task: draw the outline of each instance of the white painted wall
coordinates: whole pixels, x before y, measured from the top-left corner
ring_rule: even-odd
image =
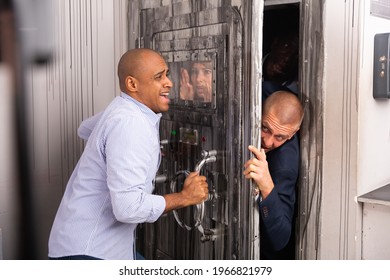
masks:
[[[358,194],[359,196],[381,187],[390,183],[390,99],[374,99],[372,91],[373,89],[373,70],[374,36],[378,33],[390,33],[390,19],[381,18],[370,14],[370,0],[362,1],[361,7],[361,17],[365,20],[361,22],[360,54],[359,96],[358,137]],[[363,203],[362,218],[362,259],[389,259],[390,255],[390,243],[388,240],[390,212],[390,206],[377,204]]]
[[[363,203],[363,216],[364,218],[362,230],[363,234],[362,241],[363,239],[362,250],[362,260],[390,260],[390,239],[388,238],[388,234],[390,230],[390,225],[388,222],[390,218],[390,205],[385,205],[369,203]]]
[[[359,235],[357,231],[359,224],[358,204],[355,200],[357,194],[358,106],[358,86],[359,60],[358,53],[359,47],[358,10],[358,1],[348,0],[344,1],[325,1],[323,18],[324,24],[324,65],[323,88],[323,112],[324,124],[323,171],[320,189],[321,208],[318,210],[320,217],[317,254],[318,259],[353,259],[360,258],[360,248]]]
[[[373,71],[374,35],[377,33],[390,33],[390,20],[370,15],[370,1],[366,0],[360,14],[364,19],[361,26],[362,34],[360,42],[361,46],[361,54],[359,89],[359,114],[358,118],[359,128],[358,138],[359,142],[358,147],[358,196],[390,183],[390,99],[382,100],[373,98],[372,92],[373,86]]]
[[[80,0],[71,0],[67,1],[53,0],[48,11],[53,14],[54,22],[47,22],[54,31],[46,36],[52,36],[55,45],[54,58],[51,64],[43,66],[27,66],[25,76],[28,113],[28,138],[32,170],[34,195],[33,199],[36,206],[37,224],[39,235],[39,258],[47,259],[47,243],[50,229],[67,181],[83,149],[83,143],[77,136],[77,128],[82,120],[102,110],[119,92],[116,75],[116,66],[120,57],[127,49],[127,0],[96,1]],[[16,236],[14,223],[12,221],[16,211],[12,206],[14,178],[9,170],[14,154],[9,153],[12,139],[0,137],[0,144],[0,172],[0,227],[3,233],[3,241],[8,247],[4,246],[4,259],[14,259],[17,244],[9,238]],[[5,83],[0,79],[0,91],[2,95],[0,123],[2,134],[9,129],[10,123],[4,115],[8,113],[3,107],[7,109],[7,98],[3,99]]]
[[[323,158],[322,199],[320,213],[321,217],[318,255],[320,259],[362,259],[362,224],[367,216],[363,212],[362,205],[357,202],[356,197],[390,183],[390,100],[374,100],[373,95],[373,49],[374,37],[375,33],[390,32],[390,20],[377,17],[370,15],[370,0],[347,0],[345,1],[325,1],[324,24],[324,44],[325,52],[324,57],[325,65],[323,81],[324,85],[324,154]],[[363,242],[376,242],[366,238]]]

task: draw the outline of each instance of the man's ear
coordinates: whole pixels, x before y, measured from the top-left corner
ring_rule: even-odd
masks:
[[[130,76],[127,76],[125,80],[125,84],[127,89],[130,91],[136,91],[137,89],[137,81],[134,77]]]

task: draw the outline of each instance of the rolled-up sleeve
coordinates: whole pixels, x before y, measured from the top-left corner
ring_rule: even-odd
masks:
[[[165,208],[165,199],[161,196],[151,194],[153,190],[153,180],[158,169],[160,144],[159,143],[158,134],[153,126],[148,119],[129,115],[107,121],[110,128],[106,135],[103,148],[105,152],[107,164],[107,183],[110,193],[113,212],[117,220],[124,223],[132,223],[155,222],[162,214]]]

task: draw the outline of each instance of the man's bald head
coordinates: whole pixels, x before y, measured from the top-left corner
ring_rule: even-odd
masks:
[[[298,97],[294,94],[290,92],[286,91],[277,91],[269,96],[264,102],[263,111],[263,116],[268,114],[272,114],[277,117],[281,125],[291,125],[296,126],[297,130],[298,130],[301,124],[303,117],[304,112],[303,107]]]
[[[162,57],[159,53],[151,49],[140,48],[136,48],[128,51],[122,55],[121,59],[119,60],[117,72],[119,80],[120,89],[124,92],[128,92],[127,91],[125,84],[126,77],[131,76],[138,79],[140,73],[142,73],[149,64],[151,56],[155,56]]]

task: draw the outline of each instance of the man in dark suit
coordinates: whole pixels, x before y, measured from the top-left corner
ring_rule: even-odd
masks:
[[[244,173],[245,177],[249,179],[253,179],[258,188],[259,194],[260,220],[260,229],[261,259],[291,259],[291,252],[288,256],[290,238],[292,233],[295,201],[295,191],[299,168],[299,142],[296,134],[300,127],[303,117],[303,108],[300,101],[296,95],[288,91],[277,91],[264,100],[262,115],[261,136],[261,149],[251,146],[247,147],[255,156],[246,162]]]

